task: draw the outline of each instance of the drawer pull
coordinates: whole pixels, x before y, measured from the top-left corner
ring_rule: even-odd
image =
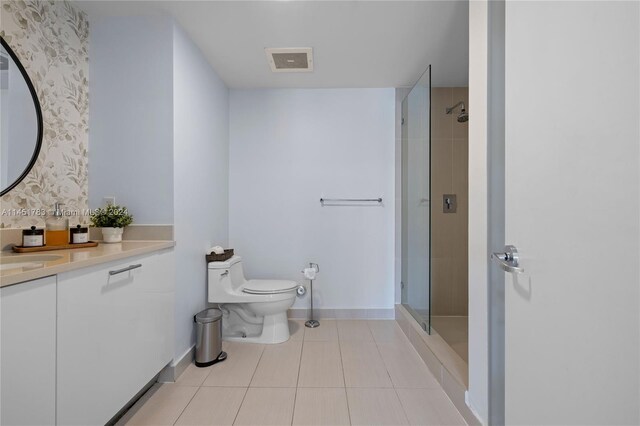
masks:
[[[111,276],[130,271],[134,269],[141,268],[142,266],[142,264],[134,264],[136,265],[131,265],[127,267],[120,269],[112,271],[109,271],[109,275]]]

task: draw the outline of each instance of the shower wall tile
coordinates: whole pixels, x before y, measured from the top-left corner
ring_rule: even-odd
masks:
[[[432,279],[431,290],[431,315],[452,315],[453,309],[453,275],[452,260],[449,256],[442,258],[431,258],[431,275]]]
[[[452,189],[452,142],[451,138],[433,138],[431,142],[431,171],[432,193],[443,191],[448,191]]]
[[[431,223],[432,259],[431,310],[433,315],[468,315],[468,278],[467,273],[468,231],[468,123],[458,123],[456,119],[457,113],[446,115],[446,108],[460,101],[468,103],[468,88],[432,88],[432,125],[431,156]],[[457,194],[457,213],[442,213],[442,195],[448,193]]]
[[[454,216],[453,232],[451,245],[453,250],[452,261],[453,274],[452,281],[453,294],[451,311],[451,315],[468,315],[468,277],[467,273],[468,267],[468,152],[468,138],[453,138],[452,143],[452,192],[457,194],[458,208],[457,213],[449,216]]]
[[[454,232],[456,215],[443,213],[442,208],[442,195],[446,193],[451,193],[453,189],[452,180],[452,146],[451,139],[432,139],[431,150],[432,155],[431,168],[431,220],[432,258],[450,258],[453,254],[452,250],[451,237]]]
[[[453,122],[453,116],[446,114],[446,108],[452,105],[452,92],[450,88],[432,88],[431,97],[431,120],[431,133],[432,139],[437,138],[451,138]]]
[[[455,243],[454,245],[456,230],[457,222],[453,214],[444,214],[442,211],[442,195],[439,193],[437,201],[434,199],[434,203],[438,202],[439,212],[433,212],[437,208],[432,209],[431,230],[432,251],[431,256],[433,258],[450,258],[454,256],[457,249]]]
[[[468,265],[466,261],[460,262],[454,262],[452,269],[452,304],[451,309],[448,313],[448,315],[464,316],[468,316]]]

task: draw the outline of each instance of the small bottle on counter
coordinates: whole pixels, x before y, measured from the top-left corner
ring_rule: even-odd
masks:
[[[44,229],[38,229],[32,225],[30,229],[26,229],[22,231],[22,247],[39,247],[44,246]]]
[[[61,203],[55,203],[53,214],[46,219],[46,245],[53,246],[65,245],[69,243],[68,224],[68,219],[64,217],[64,215],[60,207]]]
[[[74,244],[89,243],[89,233],[87,227],[83,227],[79,224],[74,228],[70,228],[71,239],[71,243]]]

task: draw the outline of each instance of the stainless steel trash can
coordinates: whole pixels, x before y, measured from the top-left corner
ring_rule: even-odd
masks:
[[[205,367],[226,359],[227,355],[222,349],[222,313],[219,309],[211,308],[200,312],[193,317],[196,324],[195,364],[199,367]]]

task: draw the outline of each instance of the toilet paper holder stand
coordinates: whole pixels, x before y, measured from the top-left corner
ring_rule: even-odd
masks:
[[[314,328],[319,327],[320,323],[314,318],[313,305],[313,279],[309,279],[310,285],[310,319],[305,322],[305,326],[309,328]],[[317,274],[319,271],[319,267],[317,263],[309,262],[309,268],[314,269]],[[302,273],[305,274],[305,272],[303,269]]]

